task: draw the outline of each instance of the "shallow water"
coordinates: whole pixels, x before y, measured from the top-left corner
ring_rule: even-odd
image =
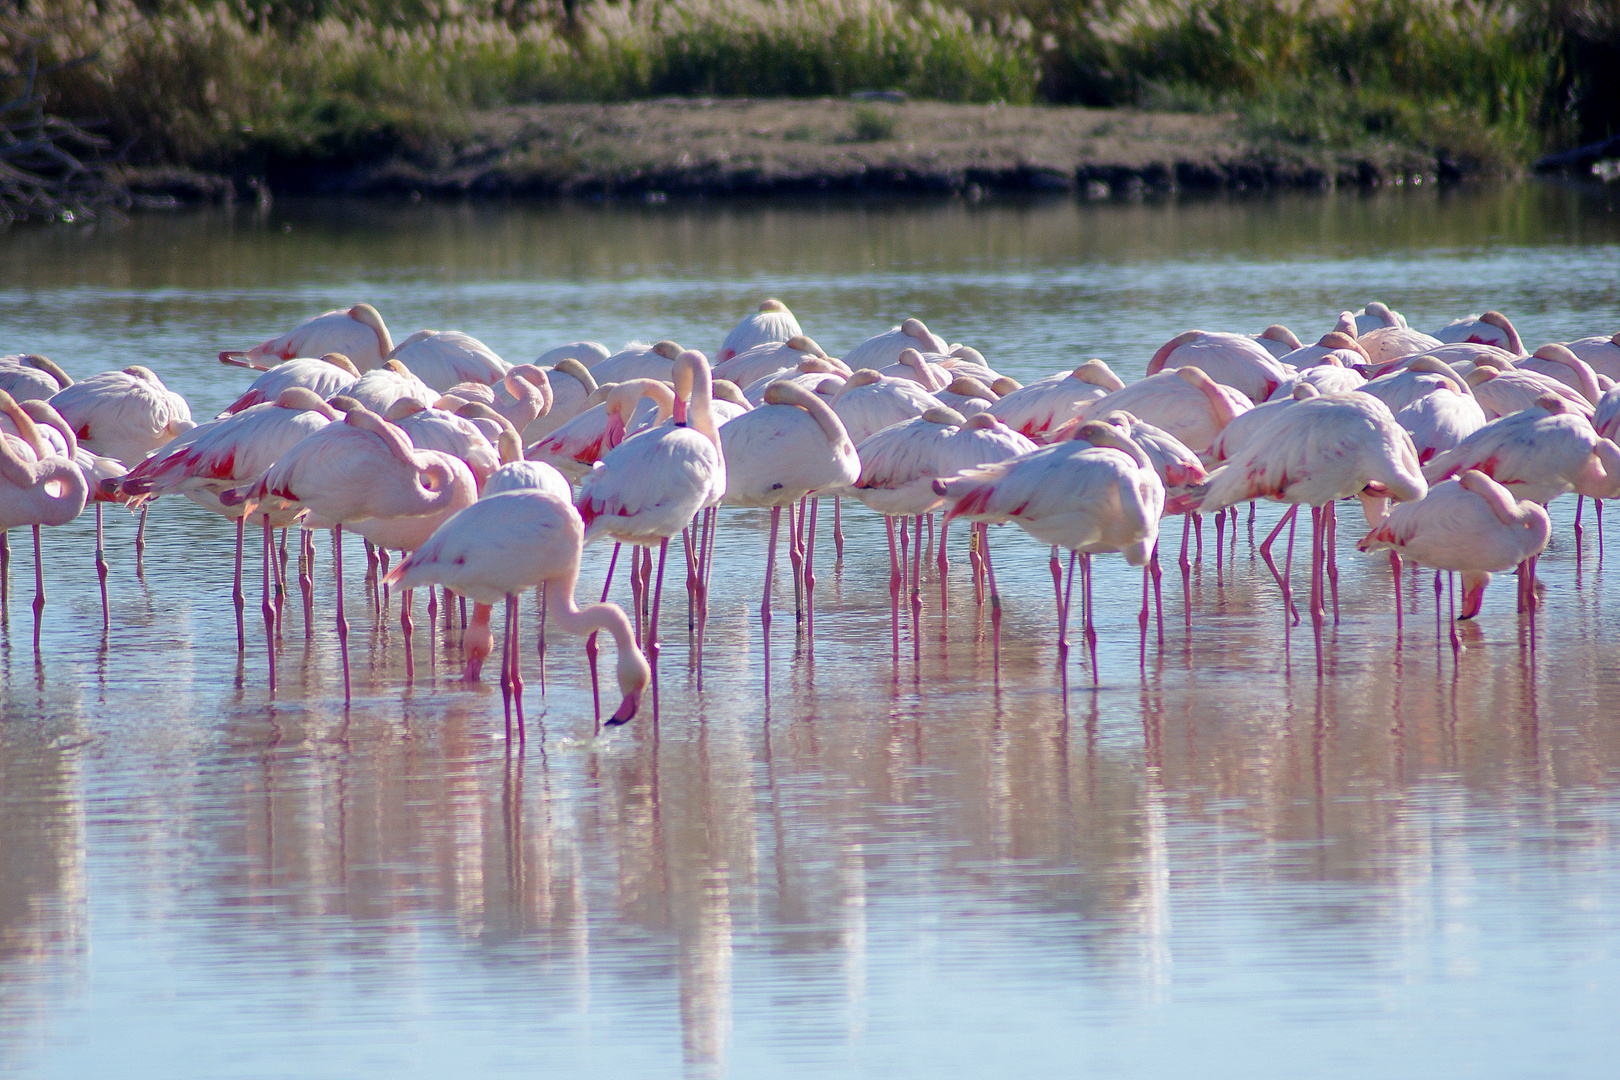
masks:
[[[1172,559],[1164,579],[1165,641],[1138,664],[1139,577],[1116,558],[1098,559],[1099,688],[1079,647],[1058,665],[1046,552],[1007,528],[992,539],[1005,608],[1001,673],[959,548],[946,618],[930,576],[920,642],[892,657],[883,528],[862,510],[845,514],[849,551],[836,562],[821,514],[814,651],[794,632],[791,583],[778,570],[768,675],[757,610],[767,523],[760,513],[723,514],[702,691],[689,667],[681,564],[666,595],[661,714],[593,740],[589,686],[577,640],[552,633],[543,696],[528,603],[526,748],[506,746],[499,689],[454,682],[458,650],[419,643],[409,686],[393,611],[373,620],[358,546],[347,549],[349,612],[356,626],[356,702],[344,710],[324,580],[311,643],[293,605],[272,700],[250,586],[248,653],[238,656],[229,596],[230,529],[191,504],[159,505],[138,576],[128,515],[109,515],[112,628],[103,640],[89,518],[47,533],[44,644],[31,649],[31,546],[15,534],[10,616],[0,648],[0,1074],[31,1076],[971,1075],[1060,1072],[1129,1076],[1594,1076],[1620,1054],[1620,958],[1618,537],[1573,539],[1568,500],[1558,503],[1533,651],[1507,581],[1494,585],[1457,661],[1436,639],[1432,590],[1413,578],[1398,639],[1385,560],[1355,555],[1356,520],[1341,514],[1341,617],[1324,642],[1321,679],[1308,624],[1289,633],[1244,527],[1218,566],[1209,527],[1187,603]],[[913,313],[1022,380],[1099,355],[1129,376],[1171,335],[1192,326],[1253,331],[1278,320],[1313,338],[1344,308],[1385,299],[1422,329],[1490,306],[1510,313],[1529,344],[1620,329],[1620,219],[1612,193],[1532,186],[1146,205],[1107,204],[516,208],[282,204],[263,215],[210,213],[0,235],[0,349],[45,352],[77,375],[144,362],[209,417],[250,380],[212,360],[330,306],[374,302],[399,337],[421,326],[468,329],[514,362],[568,339],[671,338],[712,352],[728,327],[764,295],[779,295],[833,354]],[[599,587],[607,551],[590,551],[582,587]]]

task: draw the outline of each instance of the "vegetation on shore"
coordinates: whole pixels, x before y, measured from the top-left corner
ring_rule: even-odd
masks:
[[[1077,104],[1234,113],[1250,137],[1283,148],[1349,148],[1369,139],[1400,143],[1486,171],[1501,171],[1542,151],[1620,133],[1620,0],[782,0],[286,0],[0,0],[0,62],[13,94],[35,61],[49,111],[94,129],[130,161],[276,178],[380,156],[427,155],[454,143],[469,111],[540,102],[620,101],[672,95],[818,97],[882,88],[940,101]]]

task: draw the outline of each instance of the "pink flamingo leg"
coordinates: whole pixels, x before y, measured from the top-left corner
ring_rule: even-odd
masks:
[[[135,542],[136,558],[136,572],[139,577],[144,571],[144,564],[143,560],[145,543],[145,534],[149,504],[143,503],[140,514]]]
[[[1048,566],[1052,577],[1057,611],[1058,632],[1057,647],[1059,663],[1063,663],[1068,652],[1067,629],[1067,604],[1062,584],[1062,566],[1058,553],[1058,548],[1055,544],[1051,549]]]
[[[942,614],[948,612],[948,580],[949,564],[947,554],[947,538],[949,523],[948,518],[940,525],[937,564],[937,568],[940,590],[940,609]]]
[[[770,604],[779,531],[781,512],[781,507],[771,507],[771,529],[768,543],[764,591],[760,611],[765,638],[768,648],[770,624],[772,620]]]
[[[1082,590],[1083,633],[1090,659],[1093,674],[1094,686],[1100,685],[1100,669],[1098,664],[1097,649],[1098,636],[1095,630],[1093,615],[1092,566],[1090,554],[1081,554],[1079,558],[1081,568]],[[1075,554],[1071,552],[1071,576]]]
[[[597,666],[597,649],[596,640],[597,634],[594,630],[586,639],[585,648],[591,679],[595,717],[595,734],[599,736],[601,728],[599,685]],[[607,601],[616,564],[622,544],[616,542],[611,556],[602,591],[601,602]]]
[[[110,609],[107,583],[109,570],[105,556],[102,505],[99,501],[95,503],[96,521],[96,544],[95,563],[99,584],[103,610],[103,637],[110,631]]]
[[[653,711],[655,720],[659,715],[659,695],[658,658],[661,651],[661,643],[658,638],[658,621],[662,584],[669,541],[667,536],[660,545],[656,578],[653,584],[651,610],[648,627],[646,654],[652,670],[654,707]],[[648,548],[648,556],[650,561],[651,552]]]
[[[888,536],[891,565],[890,581],[892,648],[894,661],[898,665],[899,657],[899,599],[903,586],[903,555],[897,551],[896,534],[893,517],[885,514],[885,524]],[[900,530],[903,538],[904,528]]]
[[[548,614],[547,600],[543,585],[536,588],[539,601],[539,629],[537,651],[539,666],[539,681],[542,697],[546,695],[546,625]]]
[[[909,596],[909,604],[911,609],[914,645],[914,661],[920,665],[921,616],[923,606],[920,591],[920,574],[924,547],[923,536],[923,514],[915,515],[912,577],[912,586]]]
[[[304,620],[306,640],[312,640],[314,635],[313,614],[313,572],[314,544],[312,532],[300,529],[299,540],[300,549],[299,580],[304,609]]]
[[[1322,648],[1322,631],[1325,618],[1324,601],[1324,569],[1325,509],[1312,506],[1311,510],[1312,522],[1312,563],[1309,607],[1313,625],[1313,633],[1316,649],[1318,677],[1323,674]]]
[[[994,678],[999,686],[999,655],[1000,649],[1001,603],[995,580],[993,568],[988,542],[988,523],[979,523],[983,540],[982,555],[990,596],[993,646],[993,666]]]
[[[1336,506],[1330,502],[1323,507],[1324,529],[1324,557],[1325,569],[1331,592],[1334,624],[1340,622],[1339,594],[1339,570],[1337,562],[1336,539]]]
[[[1184,524],[1180,552],[1178,558],[1178,566],[1182,576],[1184,591],[1184,610],[1190,629],[1191,609],[1191,595],[1190,590],[1191,568],[1191,562],[1188,549],[1194,512],[1189,512],[1183,516]]]
[[[0,531],[0,621],[5,621],[9,614],[9,570],[11,558],[11,549],[8,536],[4,531]]]
[[[269,515],[262,515],[263,531],[263,597],[261,614],[264,620],[268,658],[269,690],[273,696],[276,689],[275,624],[276,615],[272,592],[272,581],[274,577],[274,547]]]
[[[400,621],[405,661],[407,682],[410,683],[414,678],[414,655],[413,644],[414,624],[412,608],[414,589],[402,589],[401,594],[401,606]]]
[[[1391,549],[1390,558],[1395,605],[1396,627],[1396,636],[1397,646],[1399,646],[1403,631],[1403,617],[1400,580],[1402,568],[1400,556],[1395,551]]]
[[[40,526],[36,524],[32,526],[36,569],[36,596],[33,602],[34,621],[34,631],[33,642],[36,655],[41,651],[42,621],[42,615],[46,602],[46,596],[43,577],[43,569],[40,538],[41,540]]]
[[[336,626],[339,639],[346,705],[351,701],[351,684],[348,653],[348,636],[349,626],[345,615],[341,525],[336,525],[333,529],[333,545],[335,574],[337,582],[336,617]]]
[[[814,546],[819,497],[810,499],[804,559],[804,572],[807,647],[813,651],[814,639],[814,589],[816,582],[814,571]]]
[[[236,615],[238,647],[239,654],[245,652],[245,627],[244,623],[245,603],[245,595],[242,582],[245,522],[245,514],[236,518],[236,553],[232,598]]]
[[[841,498],[834,496],[834,529],[835,551],[837,560],[841,562],[844,554],[844,535],[841,524]]]
[[[979,542],[980,538],[977,523],[973,523],[969,526],[969,560],[972,573],[974,588],[974,599],[976,607],[982,607],[984,602],[983,571],[983,558],[980,552]],[[947,529],[949,523],[947,519],[946,525]]]
[[[1584,502],[1584,496],[1577,494],[1577,501],[1573,524],[1575,560],[1578,566],[1582,560],[1582,540],[1583,536],[1582,519],[1582,513]]]
[[[1290,565],[1293,535],[1292,525],[1297,514],[1299,504],[1293,504],[1261,543],[1259,549],[1263,560],[1272,573],[1284,596],[1288,616],[1293,622],[1298,623],[1298,614],[1294,607],[1289,587],[1287,571],[1279,572],[1271,554],[1273,544],[1285,526],[1290,527],[1288,552]]]

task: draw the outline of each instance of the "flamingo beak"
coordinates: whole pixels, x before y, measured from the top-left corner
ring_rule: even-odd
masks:
[[[606,722],[604,726],[615,726],[625,723],[634,717],[638,711],[641,694],[638,690],[626,694],[619,708]]]

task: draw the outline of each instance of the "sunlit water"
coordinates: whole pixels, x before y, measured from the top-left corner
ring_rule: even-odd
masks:
[[[702,691],[689,665],[683,562],[670,570],[661,711],[596,741],[579,641],[552,632],[543,693],[527,601],[528,740],[521,754],[506,744],[499,689],[456,683],[458,649],[418,637],[415,684],[407,686],[395,608],[373,620],[358,546],[347,549],[357,691],[344,710],[324,575],[311,643],[293,605],[272,699],[253,597],[246,656],[238,656],[229,592],[230,528],[189,503],[159,504],[139,577],[126,513],[110,514],[111,632],[102,637],[90,517],[47,534],[45,641],[31,649],[32,545],[16,533],[0,678],[0,1072],[31,1077],[663,1075],[1602,1076],[1620,1056],[1619,535],[1602,551],[1591,515],[1578,553],[1565,500],[1542,569],[1548,592],[1532,648],[1507,580],[1494,585],[1457,661],[1437,639],[1430,579],[1409,578],[1403,637],[1396,637],[1387,561],[1354,554],[1358,515],[1341,515],[1341,617],[1324,641],[1321,679],[1309,626],[1290,632],[1244,528],[1218,569],[1209,527],[1187,605],[1168,536],[1164,643],[1138,662],[1139,577],[1114,556],[1097,561],[1100,689],[1078,647],[1059,667],[1046,553],[1007,527],[992,540],[1006,609],[1000,683],[960,546],[946,618],[929,575],[921,640],[894,658],[881,524],[853,508],[841,565],[820,522],[815,650],[793,631],[791,583],[778,571],[768,682],[759,619],[766,518],[723,515]],[[1196,326],[1254,332],[1277,320],[1314,339],[1342,309],[1382,298],[1424,329],[1491,307],[1511,314],[1528,344],[1620,329],[1620,222],[1613,195],[1538,186],[1452,195],[1429,191],[1146,206],[1069,204],[592,208],[305,206],[136,220],[116,228],[17,230],[0,238],[0,349],[45,352],[79,376],[140,361],[211,417],[249,380],[212,359],[338,304],[374,302],[399,338],[421,326],[467,329],[515,363],[563,341],[671,338],[708,351],[764,295],[780,296],[833,354],[911,314],[1025,381],[1096,354],[1131,376],[1171,334]],[[607,551],[590,551],[582,587],[599,588]]]

